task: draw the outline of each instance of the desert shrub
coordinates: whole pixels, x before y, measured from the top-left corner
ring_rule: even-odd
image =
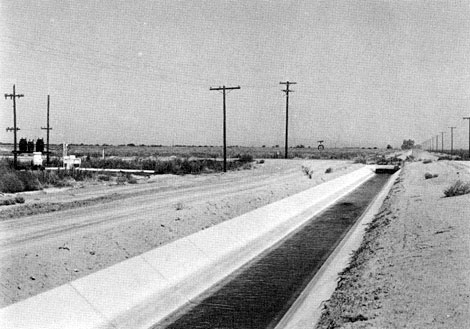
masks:
[[[169,160],[157,160],[147,159],[143,160],[139,159],[128,161],[120,159],[109,158],[104,160],[91,158],[82,162],[82,167],[87,168],[112,169],[152,170],[157,174],[176,174],[180,175],[189,174],[198,174],[203,172],[222,171],[223,167],[223,163],[214,159],[195,159],[191,160],[187,157],[175,157]],[[248,154],[239,155],[238,161],[229,161],[226,167],[230,170],[234,170],[239,168],[243,168],[243,165],[253,161],[253,157]],[[89,177],[87,176],[72,176],[76,180],[82,180]]]
[[[427,179],[435,178],[439,176],[438,174],[432,174],[428,172],[426,172],[424,176],[426,180]]]
[[[59,170],[55,171],[46,171],[38,173],[37,176],[40,182],[43,186],[49,186],[62,187],[69,186],[72,184],[73,180],[67,173],[69,171],[65,170]]]
[[[180,202],[179,202],[175,205],[175,209],[178,210],[182,210],[184,207],[182,203]]]
[[[204,163],[197,161],[191,161],[189,164],[190,168],[190,172],[193,174],[197,174],[202,172],[204,169]]]
[[[128,183],[131,184],[137,184],[137,179],[131,174],[127,174],[126,177]]]
[[[2,206],[11,205],[15,203],[14,199],[8,198],[4,198],[6,199],[0,199],[0,206]]]
[[[302,168],[302,172],[307,176],[308,176],[309,179],[311,179],[313,174],[313,170],[312,172],[309,167],[304,166],[300,167]]]
[[[330,173],[334,170],[330,167],[326,169],[325,172],[326,173]]]
[[[445,160],[450,160],[452,159],[451,156],[447,155],[443,155],[445,156],[440,156],[438,157],[438,161]]]
[[[358,156],[353,159],[353,163],[357,163],[366,164],[367,160],[367,159],[364,155],[360,155]]]
[[[470,193],[470,183],[462,182],[461,180],[457,180],[457,181],[446,189],[444,191],[444,195],[447,197],[451,197],[455,196],[464,195]]]
[[[68,178],[72,179],[76,181],[83,181],[89,179],[93,179],[95,175],[97,174],[89,171],[88,171],[72,169],[73,170],[66,170],[64,173],[66,178]]]
[[[98,180],[101,181],[110,181],[111,177],[110,175],[104,174],[99,174],[97,177]]]
[[[15,193],[24,191],[24,186],[23,182],[19,179],[15,172],[7,172],[2,175],[0,186],[1,188],[1,192],[8,193]]]
[[[127,178],[126,175],[119,174],[116,179],[117,184],[124,184],[127,182]]]
[[[424,161],[423,159],[423,164],[433,163],[432,162],[432,160],[430,159],[425,159]]]
[[[253,156],[250,154],[248,154],[244,153],[246,154],[241,154],[239,158],[239,161],[243,163],[245,163],[252,162],[253,160]]]
[[[11,205],[15,205],[13,204],[19,203],[21,204],[25,202],[25,199],[21,196],[14,196],[16,197],[4,198],[0,199],[0,206]]]
[[[30,171],[19,171],[15,173],[22,182],[24,187],[23,191],[29,191],[40,190],[42,187],[37,175]]]
[[[252,164],[250,163],[244,163],[241,167],[241,169],[246,170],[248,170],[252,168]]]

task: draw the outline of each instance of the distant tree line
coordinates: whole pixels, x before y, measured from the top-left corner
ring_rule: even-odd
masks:
[[[414,148],[415,144],[415,141],[410,139],[406,140],[407,139],[403,140],[403,144],[401,145],[401,149],[404,150],[406,150]]]

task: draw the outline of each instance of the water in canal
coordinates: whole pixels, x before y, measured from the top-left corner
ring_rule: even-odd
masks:
[[[389,175],[375,175],[355,190],[315,217],[272,249],[247,264],[218,286],[192,302],[168,318],[157,324],[153,328],[187,329],[218,328],[216,329],[274,328],[286,312],[344,236],[362,214],[390,177]]]

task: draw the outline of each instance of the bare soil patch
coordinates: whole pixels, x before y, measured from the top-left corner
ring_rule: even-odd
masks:
[[[443,192],[447,187],[457,180],[470,181],[470,174],[462,164],[447,161],[431,162],[426,161],[407,164],[381,210],[372,223],[359,250],[354,254],[350,266],[341,273],[337,288],[330,300],[324,303],[324,313],[316,328],[470,328],[470,226],[470,194],[447,198]],[[424,174],[427,170],[437,175],[434,179],[425,179]]]

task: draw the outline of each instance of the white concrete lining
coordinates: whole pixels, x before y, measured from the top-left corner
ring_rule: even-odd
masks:
[[[390,190],[400,174],[399,170],[390,179],[368,208],[325,262],[298,298],[274,329],[285,329],[314,328],[322,314],[322,303],[330,298],[336,288],[339,273],[349,265],[352,255],[361,245],[367,225],[371,222],[379,211]]]
[[[140,255],[46,292],[0,309],[0,328],[146,328],[159,321],[227,276],[247,262],[275,244],[308,220],[314,215],[332,204],[374,175],[370,167],[363,168],[290,197],[279,201]]]

